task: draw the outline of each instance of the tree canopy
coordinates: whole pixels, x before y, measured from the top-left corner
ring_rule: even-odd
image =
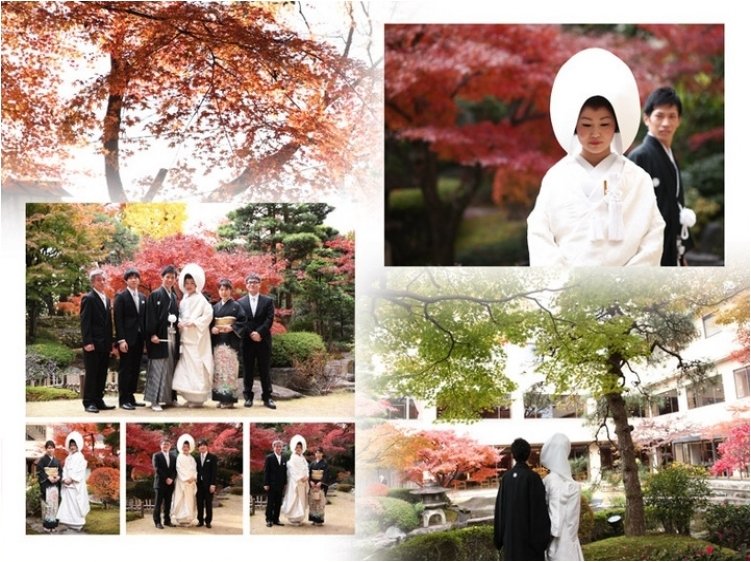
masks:
[[[347,40],[337,46],[322,33],[306,28],[304,8],[288,3],[260,2],[68,2],[16,2],[3,4],[2,102],[3,176],[38,180],[64,177],[74,170],[82,155],[98,154],[103,164],[107,194],[111,200],[170,198],[197,190],[210,199],[227,200],[252,188],[254,194],[272,194],[295,185],[295,191],[334,189],[342,184],[346,173],[357,168],[368,147],[358,137],[367,133],[374,116],[368,107],[375,92],[373,66],[355,58],[352,43],[369,17],[366,8],[335,12]],[[159,153],[150,170],[128,170],[140,185],[132,185],[122,173],[138,155]],[[197,178],[214,173],[208,184]]]

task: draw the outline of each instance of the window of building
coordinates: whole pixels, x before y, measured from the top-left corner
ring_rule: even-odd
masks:
[[[708,338],[720,332],[721,328],[717,321],[717,317],[716,313],[710,313],[710,314],[703,316],[702,320],[704,335],[705,338]]]
[[[630,417],[647,417],[649,410],[649,404],[646,396],[639,394],[634,395],[629,395],[625,397],[625,403],[627,412]]]
[[[413,399],[409,398],[391,398],[387,400],[389,408],[387,409],[385,417],[388,419],[418,419],[419,415],[419,412]]]
[[[586,399],[577,395],[563,395],[557,398],[548,394],[530,393],[525,393],[524,398],[525,418],[531,419],[538,418],[580,418],[585,416],[586,412]]]
[[[692,409],[718,403],[724,402],[725,398],[721,375],[705,379],[700,383],[688,387],[687,391],[688,407]]]
[[[744,398],[749,396],[749,365],[733,371],[735,383],[736,395],[737,398]]]
[[[500,405],[493,408],[490,408],[481,412],[480,413],[480,417],[484,419],[511,419],[510,406]]]
[[[652,397],[652,403],[653,415],[663,415],[680,411],[679,410],[678,403],[678,394],[676,390],[672,390],[658,394]]]

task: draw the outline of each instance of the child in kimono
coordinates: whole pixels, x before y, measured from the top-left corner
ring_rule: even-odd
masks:
[[[568,154],[546,173],[532,213],[528,217],[528,243],[531,266],[586,266],[660,265],[664,222],[655,201],[651,179],[644,171],[623,156],[623,152],[632,142],[638,129],[640,107],[637,86],[630,69],[617,57],[601,49],[588,49],[575,55],[565,63],[557,75],[551,95],[551,118],[557,139]]]

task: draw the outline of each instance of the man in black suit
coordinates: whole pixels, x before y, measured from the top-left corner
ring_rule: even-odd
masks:
[[[197,514],[198,522],[197,527],[205,526],[210,529],[213,516],[213,499],[216,488],[216,484],[217,466],[218,460],[216,456],[208,451],[208,441],[202,438],[198,443],[198,449],[199,453],[196,458],[197,472]]]
[[[282,452],[283,444],[281,440],[275,440],[272,444],[273,452],[266,456],[264,470],[264,489],[267,493],[267,505],[265,515],[267,528],[273,525],[283,526],[279,519],[284,490],[287,480],[287,473],[286,460],[282,456]]]
[[[270,374],[271,353],[272,347],[271,328],[274,318],[274,304],[271,298],[259,294],[261,278],[255,274],[248,274],[246,278],[247,295],[238,301],[246,314],[246,321],[242,344],[245,407],[252,407],[254,395],[253,390],[253,377],[256,364],[258,365],[259,374],[262,390],[262,399],[265,406],[271,409],[277,409],[272,397],[272,388]]]
[[[551,524],[547,508],[545,487],[540,476],[526,464],[532,449],[525,439],[518,438],[511,445],[512,456],[516,462],[513,468],[503,476],[496,499],[494,518],[494,544],[503,555],[502,560],[544,560],[546,550],[551,539]]]
[[[163,438],[160,445],[161,450],[153,454],[152,463],[155,471],[153,485],[155,492],[153,518],[156,528],[163,529],[165,525],[173,528],[170,517],[170,511],[175,484],[176,472],[176,456],[170,452],[171,444],[168,438]],[[164,513],[164,526],[161,522],[161,514],[163,508]]]
[[[81,298],[80,323],[84,355],[85,379],[83,389],[83,405],[86,412],[97,413],[101,410],[114,409],[114,406],[105,405],[103,398],[108,370],[109,357],[112,352],[112,319],[110,302],[104,292],[105,284],[105,274],[100,268],[90,271],[89,277],[92,290]]]
[[[669,87],[661,87],[652,92],[645,103],[643,115],[643,120],[648,129],[648,133],[644,138],[642,144],[629,153],[628,158],[645,170],[652,178],[658,208],[665,222],[663,254],[660,265],[667,266],[687,265],[684,253],[694,245],[687,229],[695,223],[695,214],[689,209],[685,208],[685,196],[678,163],[672,151],[672,141],[681,121],[682,105],[680,98],[674,89]]]
[[[140,274],[136,269],[130,268],[123,274],[127,287],[115,297],[114,310],[115,335],[120,357],[118,375],[119,404],[122,409],[134,410],[136,406],[145,406],[145,403],[137,402],[134,394],[137,387],[144,345],[146,298],[144,294],[138,291],[140,280]]]

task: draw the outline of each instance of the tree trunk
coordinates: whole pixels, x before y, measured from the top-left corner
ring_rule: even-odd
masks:
[[[34,343],[36,338],[37,328],[37,322],[39,314],[39,310],[38,303],[32,300],[33,301],[27,301],[28,305],[28,315],[29,319],[28,323],[27,340],[28,343]]]
[[[123,98],[127,83],[127,73],[124,64],[115,54],[110,55],[111,68],[108,80],[109,92],[103,126],[103,140],[105,167],[105,176],[110,200],[114,202],[126,202],[127,198],[124,191],[120,173],[119,156],[119,138],[122,118]]]
[[[639,477],[634,446],[631,434],[632,427],[628,422],[625,400],[621,393],[612,393],[605,396],[614,422],[621,459],[621,468],[626,497],[626,508],[624,525],[625,535],[630,536],[644,535],[646,531],[643,497]]]

